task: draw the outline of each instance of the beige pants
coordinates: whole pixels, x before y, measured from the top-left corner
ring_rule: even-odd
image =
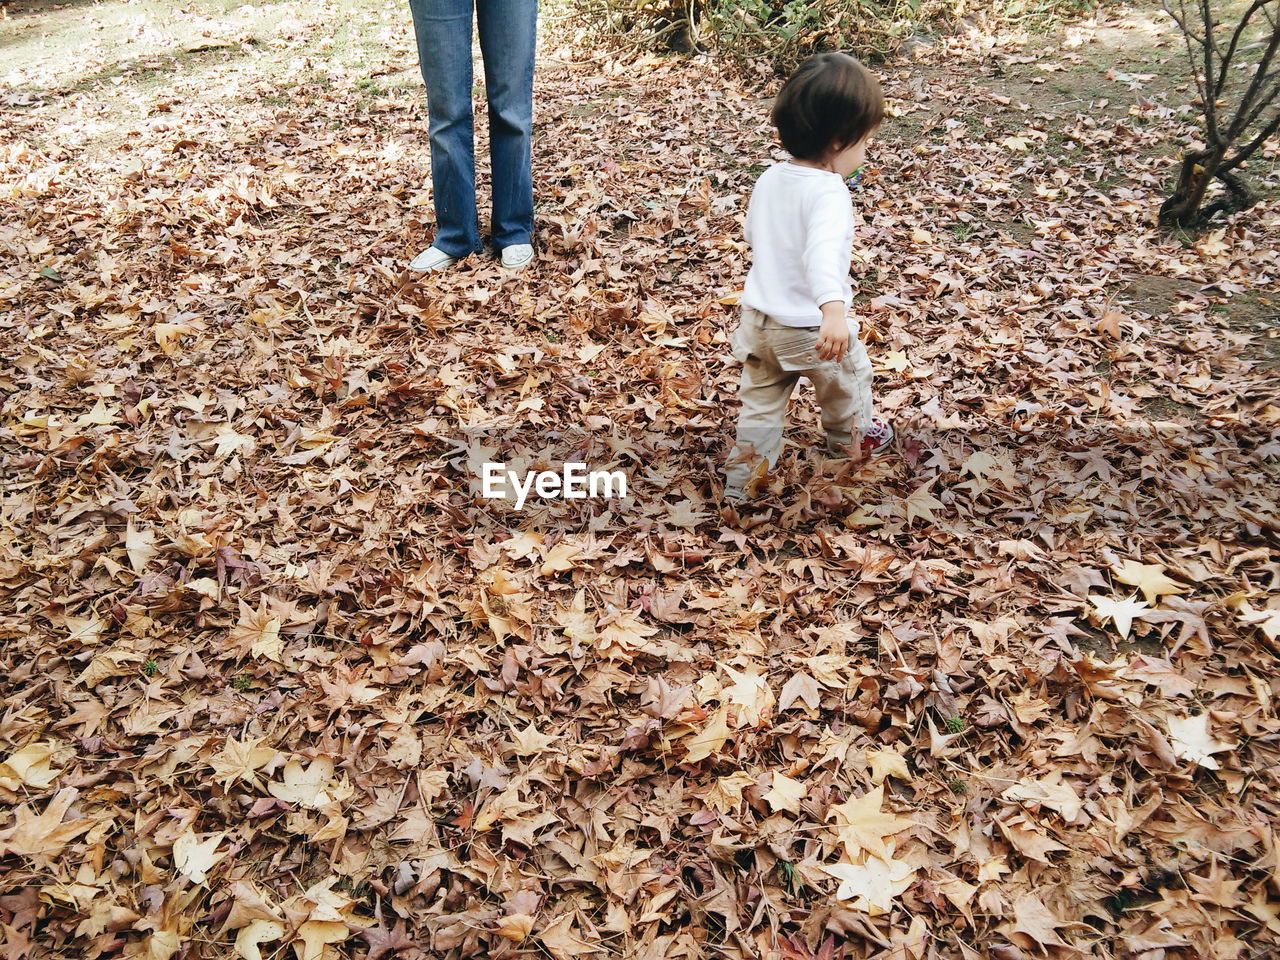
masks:
[[[873,412],[871,389],[872,367],[865,349],[851,323],[849,348],[841,362],[820,359],[816,352],[818,327],[797,328],[784,325],[751,307],[743,306],[740,323],[731,340],[734,357],[743,363],[739,392],[741,407],[735,443],[726,467],[726,487],[741,490],[763,460],[772,471],[781,453],[783,426],[789,398],[801,376],[808,378],[815,388],[829,450],[848,445],[867,431]]]

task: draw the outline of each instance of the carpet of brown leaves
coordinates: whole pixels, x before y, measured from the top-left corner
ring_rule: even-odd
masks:
[[[819,437],[807,394],[792,411],[792,448],[743,517],[720,511],[718,471],[733,420],[736,373],[725,346],[746,264],[740,224],[751,182],[773,151],[762,97],[699,62],[543,63],[537,82],[538,263],[517,277],[478,257],[445,276],[411,279],[402,267],[430,236],[429,172],[421,94],[374,92],[343,77],[208,96],[194,73],[135,97],[145,117],[108,152],[89,148],[112,118],[100,90],[7,109],[0,138],[0,496],[0,957],[626,957],[646,958],[1258,957],[1280,944],[1280,852],[1276,832],[1280,571],[1276,495],[1280,399],[1266,325],[1242,328],[1233,304],[1280,289],[1280,207],[1269,201],[1194,243],[1156,235],[1152,220],[1172,161],[1151,151],[1192,128],[1174,93],[1107,112],[1090,99],[1050,113],[982,71],[1070,65],[1073,54],[976,35],[952,40],[928,62],[882,70],[892,110],[861,191],[854,272],[881,405],[906,439],[895,459],[830,466],[800,454]],[[569,423],[623,438],[608,453],[633,479],[630,501],[515,513],[473,497],[458,446],[471,426],[550,436]],[[412,69],[407,11],[378,12],[402,53],[387,69]],[[1177,285],[1156,310],[1134,292],[1163,280]]]

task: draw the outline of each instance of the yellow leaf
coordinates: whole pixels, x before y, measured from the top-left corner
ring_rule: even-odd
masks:
[[[562,540],[547,553],[540,568],[540,574],[544,576],[573,569],[575,565],[574,561],[583,554],[580,546],[566,540]]]
[[[85,427],[101,425],[113,425],[117,419],[116,414],[109,412],[104,400],[100,398],[95,406],[90,412],[83,415],[74,422],[77,427]]]
[[[1006,800],[1015,800],[1035,803],[1057,812],[1069,823],[1075,821],[1083,806],[1083,801],[1072,786],[1064,781],[1060,770],[1056,770],[1039,780],[1025,778],[1005,790],[1001,796]]]
[[[721,663],[722,668],[727,672],[734,684],[725,690],[726,702],[743,708],[738,712],[739,726],[743,722],[751,726],[757,726],[771,715],[775,699],[766,678],[756,673],[740,672]]]
[[[850,864],[842,863],[822,867],[825,872],[841,881],[836,894],[837,899],[853,901],[853,906],[866,912],[871,916],[880,916],[892,910],[894,898],[904,892],[914,880],[916,871],[908,862],[873,856],[866,858],[864,862]]]
[[[1200,241],[1195,244],[1195,248],[1203,255],[1215,258],[1228,251],[1229,247],[1223,240],[1227,228],[1220,228],[1205,235]]]
[[[770,791],[762,798],[769,803],[774,812],[785,810],[798,814],[800,810],[800,802],[806,794],[806,787],[803,782],[788,777],[774,772]]]
[[[877,785],[881,785],[886,778],[892,776],[904,780],[910,780],[911,776],[904,757],[890,748],[882,748],[871,751],[868,756],[872,771],[871,776],[872,782]]]
[[[156,342],[166,356],[172,356],[179,350],[181,338],[184,334],[190,334],[194,332],[193,328],[186,324],[161,323],[154,324],[153,332]]]
[[[154,545],[156,535],[150,530],[139,530],[135,528],[133,519],[131,516],[127,523],[125,543],[126,550],[131,566],[136,573],[142,573],[149,562],[160,552]]]
[[[66,617],[65,625],[69,633],[68,639],[87,645],[94,645],[98,643],[102,632],[107,624],[99,618],[82,618]]]
[[[173,856],[175,869],[193,882],[199,884],[204,883],[210,870],[226,856],[227,850],[217,854],[216,849],[226,835],[225,831],[217,833],[203,843],[198,842],[193,831],[189,828],[173,844]]]
[[[168,930],[162,930],[150,934],[145,941],[145,952],[142,960],[169,960],[177,952],[181,945],[181,940],[176,931]]]
[[[922,518],[929,522],[936,522],[936,516],[932,512],[945,506],[928,492],[933,481],[929,481],[916,489],[904,500],[906,521],[909,525],[917,518]]]
[[[263,657],[278,663],[282,662],[283,644],[279,633],[281,624],[279,619],[268,614],[264,596],[257,610],[240,600],[240,619],[230,632],[229,639],[242,653],[247,645],[251,656]]]
[[[338,943],[347,939],[349,931],[345,922],[308,920],[299,927],[293,946],[298,960],[324,960],[324,949],[327,944]]]
[[[912,230],[911,238],[913,242],[925,244],[932,243],[934,239],[931,233],[921,228],[917,227]]]
[[[890,351],[885,354],[881,364],[884,368],[890,370],[897,372],[901,372],[910,366],[910,362],[904,351]]]
[[[243,780],[255,788],[261,785],[256,773],[258,769],[267,764],[277,753],[273,748],[258,746],[263,741],[259,738],[240,741],[228,738],[221,752],[210,761],[217,779],[227,788],[235,780]]]
[[[538,732],[531,721],[525,730],[512,732],[515,743],[515,751],[518,756],[529,756],[539,754],[556,739],[554,736],[544,735]]]
[[[1170,744],[1177,758],[1191,760],[1208,769],[1220,769],[1220,764],[1211,754],[1232,749],[1232,745],[1215,739],[1212,735],[1209,725],[1209,717],[1206,712],[1196,716],[1183,717],[1169,716],[1167,722],[1170,735]]]
[[[283,771],[283,782],[270,782],[267,790],[274,796],[286,802],[296,803],[304,807],[317,808],[328,803],[333,799],[328,790],[334,771],[333,761],[326,757],[318,757],[305,769],[298,760],[289,760]]]
[[[1095,608],[1099,617],[1104,621],[1111,619],[1122,638],[1128,638],[1133,619],[1142,617],[1149,609],[1147,603],[1137,600],[1135,595],[1123,600],[1100,596],[1090,596],[1089,599]]]
[[[1146,601],[1152,604],[1157,603],[1159,596],[1169,594],[1180,594],[1188,592],[1188,588],[1174,581],[1165,575],[1166,566],[1159,564],[1142,564],[1126,560],[1115,572],[1115,577],[1118,581],[1127,585],[1138,587],[1142,592]]]
[[[255,919],[239,930],[234,946],[237,953],[244,960],[263,960],[258,946],[263,943],[278,940],[284,935],[284,925],[273,920]]]
[[[706,518],[707,514],[702,512],[698,512],[692,503],[686,499],[675,504],[667,509],[666,519],[672,526],[679,527],[692,531]]]
[[[602,952],[602,948],[594,946],[581,938],[576,932],[571,914],[565,914],[546,926],[537,936],[554,960],[571,960],[585,954]]]
[[[51,743],[31,743],[12,754],[0,765],[0,786],[13,792],[19,792],[24,786],[36,789],[44,789],[50,786],[60,771],[52,768],[51,764],[54,748]]]
[[[691,737],[686,745],[688,752],[681,762],[688,763],[697,763],[717,752],[722,748],[730,733],[727,723],[727,707],[722,706],[711,718],[705,728]]]
[[[836,815],[839,838],[852,859],[863,851],[881,857],[889,857],[889,850],[884,843],[885,839],[915,826],[912,820],[899,817],[895,814],[881,812],[884,791],[883,783],[862,796],[831,807],[829,815]]]
[[[519,943],[526,939],[532,930],[534,918],[531,914],[517,913],[500,918],[494,932],[506,939]]]

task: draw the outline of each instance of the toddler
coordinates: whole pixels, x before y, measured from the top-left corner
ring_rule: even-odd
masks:
[[[772,165],[759,178],[749,200],[744,234],[754,256],[741,300],[741,321],[732,338],[733,356],[743,363],[739,392],[741,407],[735,445],[727,465],[725,497],[737,500],[750,496],[753,477],[763,472],[763,460],[773,469],[781,452],[783,423],[790,394],[801,375],[812,381],[821,410],[828,451],[838,454],[858,439],[861,451],[876,455],[889,449],[893,438],[892,426],[873,414],[870,362],[849,312],[852,302],[849,268],[852,253],[853,211],[846,180],[862,165],[867,147],[884,116],[883,96],[876,78],[853,57],[833,52],[812,56],[785,82],[775,101],[771,117],[792,159]]]

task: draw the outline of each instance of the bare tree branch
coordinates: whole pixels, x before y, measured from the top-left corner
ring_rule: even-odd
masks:
[[[1203,45],[1204,41],[1191,30],[1187,22],[1185,0],[1179,0],[1178,4],[1181,15],[1174,12],[1168,0],[1165,0],[1164,8],[1178,25],[1183,34],[1192,75],[1202,102],[1208,102],[1207,90],[1197,66],[1196,57],[1191,45],[1191,40],[1194,39]]]
[[[1277,83],[1263,94],[1256,98],[1254,109],[1250,113],[1240,128],[1240,133],[1245,134],[1280,93],[1280,83]],[[1280,71],[1271,73],[1268,79],[1280,76]]]
[[[1206,93],[1204,97],[1207,141],[1216,147],[1221,141],[1217,125],[1216,102],[1218,95],[1218,88],[1214,81],[1213,55],[1218,52],[1216,41],[1213,35],[1214,21],[1208,0],[1200,0],[1200,8],[1206,42],[1202,45]]]
[[[1268,5],[1273,0],[1255,0],[1242,15],[1233,33],[1226,52],[1220,62],[1219,78],[1215,90],[1215,97],[1220,96],[1225,86],[1228,70],[1240,39],[1254,13]]]
[[[1219,173],[1228,172],[1236,168],[1246,161],[1256,150],[1280,128],[1280,110],[1275,115],[1252,141],[1219,167]]]
[[[1243,134],[1247,125],[1245,118],[1254,105],[1256,95],[1268,68],[1277,51],[1280,47],[1280,29],[1272,32],[1265,51],[1256,68],[1252,79],[1240,102],[1240,106],[1227,131],[1228,143]]]

